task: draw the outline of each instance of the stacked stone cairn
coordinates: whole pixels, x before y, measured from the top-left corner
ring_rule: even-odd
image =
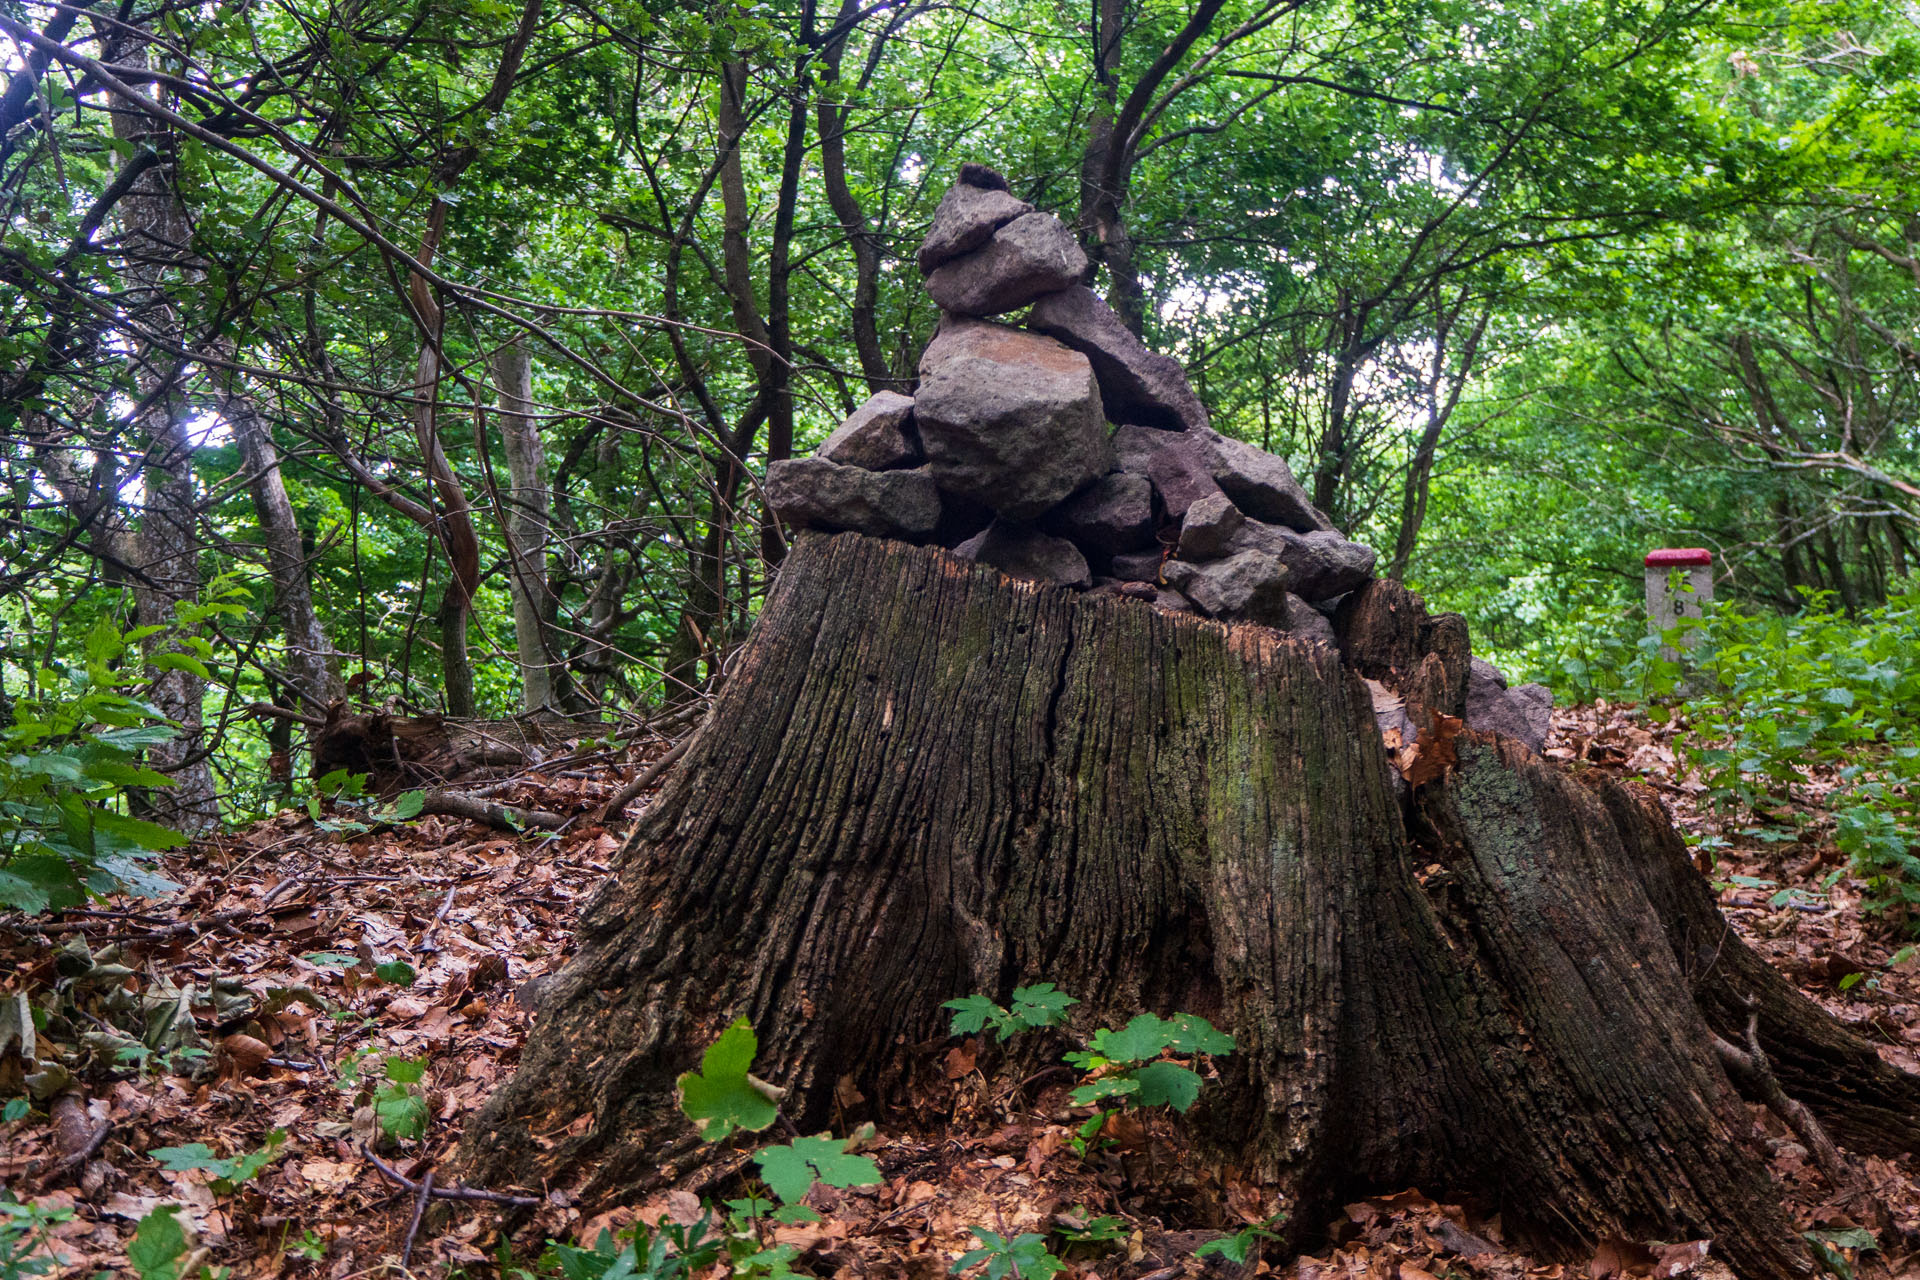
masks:
[[[1154,608],[1273,628],[1309,642],[1335,644],[1333,619],[1344,600],[1374,581],[1375,551],[1341,536],[1279,457],[1216,432],[1177,359],[1148,350],[1086,285],[1091,265],[1069,227],[1012,195],[1004,176],[970,163],[942,199],[916,258],[943,317],[919,364],[916,395],[882,391],[858,408],[810,457],[772,463],[765,482],[767,503],[789,525],[935,544],[1015,577],[1138,600]],[[1001,319],[1024,311],[1024,325]]]

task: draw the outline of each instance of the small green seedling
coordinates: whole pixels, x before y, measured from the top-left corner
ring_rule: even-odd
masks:
[[[1066,1009],[1079,1002],[1074,998],[1057,990],[1052,982],[1014,988],[1012,1007],[1002,1007],[985,995],[977,994],[944,1002],[942,1007],[954,1011],[949,1033],[956,1036],[977,1033],[990,1026],[994,1029],[997,1042],[1003,1043],[1013,1035],[1026,1030],[1058,1026],[1064,1021]]]
[[[199,1142],[150,1150],[148,1154],[168,1170],[179,1171],[201,1170],[214,1174],[208,1186],[218,1196],[231,1195],[239,1186],[250,1180],[273,1161],[287,1140],[287,1131],[276,1129],[268,1134],[262,1146],[246,1154],[234,1157],[219,1157],[205,1144]]]
[[[965,1253],[953,1263],[949,1274],[958,1274],[984,1264],[983,1280],[1001,1280],[1016,1273],[1023,1280],[1043,1280],[1066,1269],[1066,1264],[1047,1249],[1045,1236],[1028,1232],[1009,1240],[1001,1234],[978,1227],[970,1229],[981,1246]]]

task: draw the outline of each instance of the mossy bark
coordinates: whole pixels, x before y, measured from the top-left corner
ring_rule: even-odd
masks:
[[[1409,1185],[1493,1202],[1538,1247],[1570,1248],[1605,1237],[1702,1238],[1745,1277],[1805,1276],[1811,1266],[1751,1141],[1751,1122],[1710,1047],[1723,1012],[1691,983],[1674,922],[1700,926],[1684,853],[1657,812],[1610,784],[1571,777],[1509,743],[1463,734],[1454,768],[1410,795],[1397,794],[1362,682],[1335,654],[1256,627],[1233,627],[1010,580],[937,551],[860,538],[808,535],[799,542],[707,725],[581,919],[580,952],[547,990],[521,1069],[469,1129],[461,1176],[487,1184],[562,1185],[601,1205],[683,1178],[702,1162],[675,1107],[674,1080],[733,1017],[748,1015],[761,1036],[760,1074],[788,1090],[785,1111],[803,1130],[850,1126],[896,1099],[912,1047],[941,1038],[944,999],[1047,979],[1080,997],[1087,1026],[1146,1010],[1199,1012],[1235,1033],[1239,1046],[1192,1117],[1202,1147],[1226,1172],[1283,1189],[1306,1227],[1349,1192]],[[1860,1046],[1840,1028],[1799,1022],[1804,1059],[1861,1064]],[[1911,1120],[1906,1077],[1883,1072],[1872,1103]],[[1752,956],[1722,927],[1719,956]],[[1860,1100],[1827,1096],[1836,1119]]]

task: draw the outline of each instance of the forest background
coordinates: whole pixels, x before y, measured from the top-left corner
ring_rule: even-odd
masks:
[[[294,730],[342,700],[492,717],[544,706],[588,717],[690,697],[720,679],[785,548],[755,489],[767,461],[805,452],[874,389],[907,389],[936,318],[911,256],[961,161],[988,162],[1083,236],[1109,301],[1153,346],[1181,357],[1219,428],[1285,455],[1344,530],[1380,549],[1382,568],[1471,620],[1476,650],[1577,697],[1618,690],[1639,629],[1640,555],[1656,544],[1711,547],[1723,597],[1760,614],[1818,607],[1871,621],[1903,606],[1920,528],[1919,11],[1911,4],[1592,0],[1149,0],[704,4],[602,0],[5,0],[0,105],[0,696],[27,746],[93,723],[121,725],[88,784],[156,788],[143,812],[186,830],[276,809],[303,768]]]

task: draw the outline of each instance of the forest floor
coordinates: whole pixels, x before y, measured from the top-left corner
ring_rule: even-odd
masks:
[[[285,813],[171,858],[167,871],[185,887],[164,901],[122,900],[30,925],[0,922],[0,1027],[20,994],[56,995],[58,1016],[39,1031],[81,1068],[65,1101],[0,1125],[0,1187],[73,1216],[53,1229],[61,1276],[132,1275],[126,1252],[137,1222],[158,1204],[183,1205],[207,1264],[239,1276],[497,1275],[498,1206],[455,1202],[411,1236],[417,1198],[362,1152],[371,1143],[391,1174],[418,1181],[451,1153],[463,1122],[511,1072],[532,1025],[514,990],[566,960],[577,905],[604,873],[633,814],[597,822],[594,813],[646,764],[638,758],[596,777],[525,777],[496,798],[570,817],[560,833],[515,834],[444,816],[353,831],[354,813]],[[1044,1233],[1102,1218],[1096,1240],[1062,1248],[1071,1277],[1140,1280],[1209,1275],[1540,1278],[1726,1274],[1699,1242],[1607,1243],[1590,1259],[1547,1264],[1504,1246],[1499,1217],[1396,1187],[1346,1207],[1307,1255],[1239,1266],[1194,1258],[1195,1245],[1221,1234],[1197,1222],[1170,1133],[1109,1128],[1118,1147],[1090,1163],[1067,1147],[1075,1122],[1062,1084],[1030,1089],[982,1074],[970,1041],[945,1053],[912,1131],[882,1135],[866,1148],[886,1176],[881,1187],[814,1192],[822,1222],[777,1230],[818,1276],[935,1280],[974,1242],[967,1228]],[[1863,913],[1857,883],[1821,884],[1840,861],[1817,825],[1793,839],[1785,810],[1818,802],[1818,777],[1767,814],[1713,815],[1675,765],[1670,736],[1629,709],[1598,705],[1558,711],[1549,756],[1644,780],[1692,837],[1718,837],[1720,902],[1741,933],[1815,1000],[1881,1044],[1891,1062],[1920,1070],[1920,959],[1898,958],[1907,930]],[[1852,1227],[1802,1146],[1768,1112],[1753,1119],[1800,1227],[1846,1239]],[[688,1211],[683,1197],[585,1217],[554,1191],[513,1242],[528,1267],[544,1239],[592,1241],[602,1229]],[[1920,1223],[1920,1169],[1872,1158],[1859,1165],[1910,1240]],[[273,1157],[237,1189],[212,1186],[218,1170],[172,1168],[262,1150],[275,1130],[286,1135]],[[1909,1260],[1895,1256],[1840,1248],[1837,1259],[1868,1274],[1907,1274]],[[425,1121],[420,1138],[395,1142],[382,1136],[382,1118]],[[21,1093],[20,1069],[0,1052],[0,1101]],[[207,1160],[149,1154],[200,1142]],[[1265,1208],[1226,1199],[1226,1208],[1258,1221]]]

